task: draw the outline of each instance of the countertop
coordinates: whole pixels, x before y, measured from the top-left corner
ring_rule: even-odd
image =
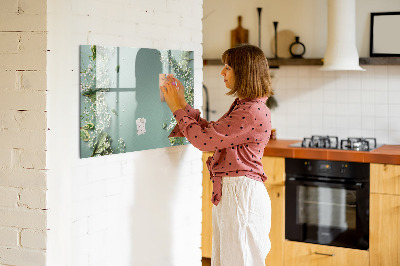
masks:
[[[302,141],[300,140],[270,140],[264,151],[264,156],[271,156],[291,158],[326,160],[373,163],[394,164],[400,165],[400,145],[383,145],[371,151],[364,151],[340,150],[330,149],[306,148],[296,147],[291,147],[288,145]]]

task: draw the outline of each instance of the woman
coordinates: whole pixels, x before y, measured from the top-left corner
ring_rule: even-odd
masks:
[[[251,45],[244,45],[229,49],[222,54],[222,61],[225,65],[221,72],[226,86],[229,90],[227,95],[232,95],[237,97],[227,112],[217,122],[208,122],[200,117],[200,112],[188,105],[184,99],[184,89],[181,83],[176,79],[171,77],[162,89],[167,103],[178,123],[170,136],[184,136],[197,148],[203,151],[214,151],[214,155],[208,159],[207,164],[213,184],[213,190],[212,201],[214,205],[212,217],[213,223],[213,240],[212,265],[234,266],[238,265],[265,265],[265,259],[270,249],[269,235],[271,219],[271,203],[266,189],[263,183],[266,179],[261,162],[264,149],[269,140],[271,127],[270,111],[266,105],[266,100],[272,93],[268,64],[265,56],[259,48]]]

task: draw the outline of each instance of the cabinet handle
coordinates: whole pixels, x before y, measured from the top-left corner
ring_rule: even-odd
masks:
[[[332,256],[332,257],[336,255],[334,254],[330,254],[324,253],[314,252],[314,254],[318,255],[331,256]]]

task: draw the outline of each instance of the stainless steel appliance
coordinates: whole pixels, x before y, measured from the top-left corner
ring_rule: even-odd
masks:
[[[369,245],[369,164],[365,163],[298,159],[287,158],[285,163],[286,177],[285,235],[288,240],[312,243],[367,250]]]
[[[304,138],[302,142],[297,143],[289,145],[293,147],[314,148],[338,149],[347,150],[366,151],[370,151],[378,147],[377,143],[375,138],[350,137],[346,139],[342,139],[339,143],[339,138],[336,136],[324,136],[312,135],[314,136]]]

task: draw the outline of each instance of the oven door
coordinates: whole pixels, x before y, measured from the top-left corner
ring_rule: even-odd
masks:
[[[353,183],[322,181],[317,179],[312,181],[304,178],[286,176],[286,205],[285,212],[286,218],[285,229],[286,239],[296,241],[360,249],[367,250],[369,245],[369,187],[368,183]]]

